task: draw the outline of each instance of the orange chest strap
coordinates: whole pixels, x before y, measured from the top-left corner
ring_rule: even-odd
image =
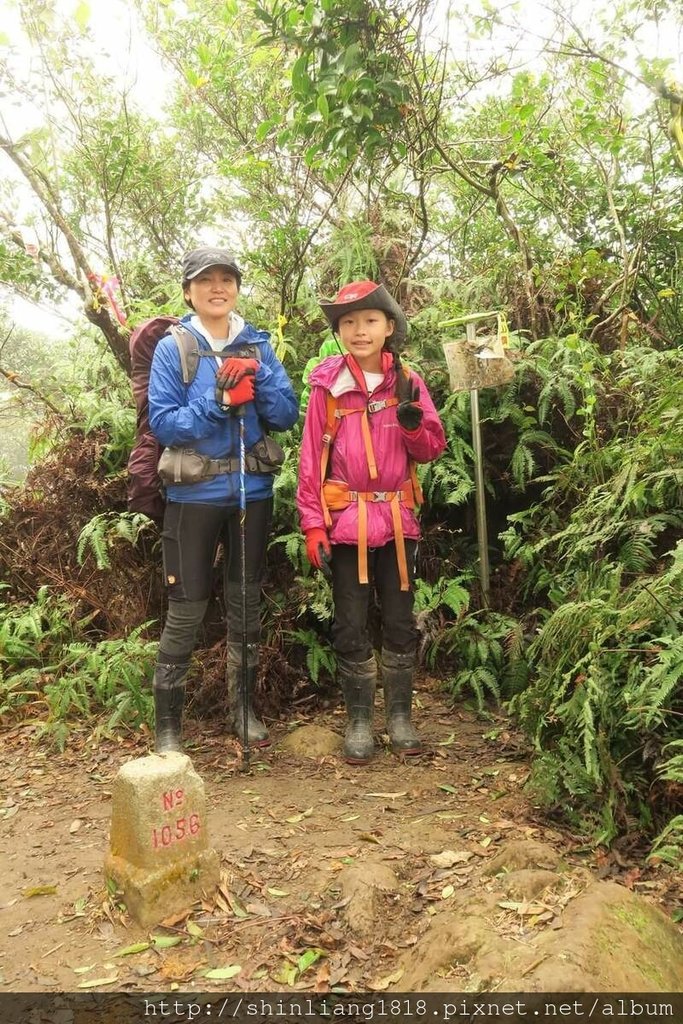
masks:
[[[321,453],[320,475],[321,485],[321,500],[324,519],[327,527],[331,526],[331,519],[326,503],[323,489],[328,467],[331,447],[337,433],[343,417],[355,414],[361,414],[361,430],[366,456],[370,478],[374,481],[378,476],[377,464],[372,441],[368,415],[398,404],[396,397],[378,401],[370,401],[364,406],[349,408],[340,408],[335,396],[328,392],[326,402],[326,424]]]

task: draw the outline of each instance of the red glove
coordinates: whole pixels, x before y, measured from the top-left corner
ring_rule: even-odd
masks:
[[[329,561],[331,557],[331,547],[327,531],[321,528],[313,528],[306,531],[305,537],[307,557],[312,566],[329,574]]]
[[[220,367],[217,372],[217,383],[222,389],[229,390],[235,387],[244,376],[249,374],[255,375],[259,368],[260,364],[258,360],[251,358],[244,358],[231,356],[224,359]]]
[[[241,379],[235,386],[228,389],[222,389],[219,385],[216,390],[216,401],[223,407],[236,407],[241,405],[254,399],[255,389],[254,379],[253,375],[245,375]]]

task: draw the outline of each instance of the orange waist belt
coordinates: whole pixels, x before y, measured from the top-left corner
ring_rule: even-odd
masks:
[[[360,583],[368,584],[367,545],[367,502],[386,502],[390,504],[396,546],[397,560],[402,591],[410,590],[405,543],[401,518],[400,505],[403,504],[410,508],[415,508],[416,503],[413,482],[410,478],[401,485],[400,490],[390,491],[373,491],[367,492],[351,490],[344,481],[326,480],[323,485],[324,510],[326,514],[326,523],[329,517],[329,510],[338,511],[345,509],[353,502],[358,502],[358,570]]]

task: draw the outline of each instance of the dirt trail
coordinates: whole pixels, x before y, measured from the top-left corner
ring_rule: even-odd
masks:
[[[484,721],[467,709],[447,706],[430,679],[420,689],[416,722],[431,752],[413,764],[403,764],[384,749],[368,767],[352,768],[335,755],[310,760],[277,749],[294,722],[274,723],[272,748],[254,761],[250,777],[239,773],[237,745],[213,727],[189,722],[186,747],[207,788],[211,842],[222,856],[222,883],[218,895],[183,918],[147,932],[136,926],[106,888],[101,870],[108,841],[111,783],[121,763],[147,753],[148,735],[98,743],[78,734],[63,755],[36,744],[32,724],[0,730],[0,989],[7,991],[74,991],[85,985],[106,990],[162,991],[219,988],[328,990],[333,985],[352,991],[384,990],[401,981],[397,964],[452,901],[484,898],[496,885],[483,869],[494,854],[514,840],[542,841],[581,871],[592,858],[573,836],[543,822],[522,794],[529,767],[524,747],[503,717]],[[531,922],[509,908],[486,909],[486,926],[525,938],[534,929],[556,926],[572,889],[546,900],[545,920]],[[603,857],[594,869],[624,876],[629,887],[649,895],[664,907],[675,898],[664,880],[623,860]],[[298,718],[342,732],[343,712],[337,707]],[[472,982],[464,965],[453,964],[442,984],[466,989]],[[364,910],[353,884],[360,865],[359,877],[374,881]],[[430,857],[448,850],[458,856],[435,863]],[[206,979],[207,970],[224,971],[222,976]],[[387,868],[398,884],[384,884]],[[121,956],[121,949],[144,947]]]

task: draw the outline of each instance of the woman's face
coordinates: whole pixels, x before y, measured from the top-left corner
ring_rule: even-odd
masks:
[[[210,321],[214,322],[223,321],[227,322],[228,315],[236,306],[239,290],[237,279],[229,269],[219,266],[209,268],[190,281],[184,291],[185,300],[190,304],[203,322]]]

